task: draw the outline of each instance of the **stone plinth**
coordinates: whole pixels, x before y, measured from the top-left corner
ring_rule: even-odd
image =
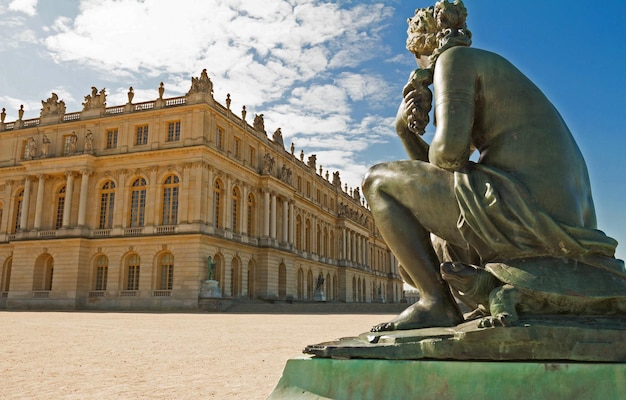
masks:
[[[325,302],[326,300],[326,296],[324,290],[319,289],[315,289],[314,292],[313,296],[313,300],[319,302]]]
[[[222,294],[221,290],[219,286],[219,282],[215,280],[206,280],[201,283],[200,293],[199,297],[202,299],[221,298]]]
[[[626,364],[620,363],[511,362],[392,360],[368,360],[356,359],[348,360],[302,357],[288,360],[281,379],[267,400],[287,399],[291,400],[306,399],[472,399],[615,399],[623,397],[626,386]]]

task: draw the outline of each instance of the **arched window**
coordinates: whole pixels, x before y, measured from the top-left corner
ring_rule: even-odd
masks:
[[[104,255],[99,255],[96,259],[95,265],[94,282],[94,290],[98,291],[102,291],[106,290],[107,286],[108,268],[108,258]]]
[[[213,216],[214,226],[217,228],[223,228],[222,213],[222,195],[223,191],[222,186],[223,186],[220,180],[215,180],[214,185],[214,197]]]
[[[139,290],[140,265],[140,258],[138,254],[133,254],[127,258],[126,272],[125,281],[124,287],[128,290]]]
[[[316,232],[316,253],[320,255],[322,255],[322,235],[321,228],[319,224],[317,224],[316,227],[317,227]]]
[[[144,226],[145,220],[146,191],[147,185],[145,179],[141,178],[137,178],[131,185],[131,195],[130,216],[129,227],[139,227]]]
[[[233,232],[238,233],[240,232],[240,193],[238,188],[234,186],[232,193],[232,201],[231,214],[232,228]]]
[[[20,231],[21,225],[22,206],[23,204],[24,190],[20,190],[17,195],[15,199],[15,203],[14,222],[13,226],[14,228],[14,232]]]
[[[55,210],[56,214],[55,219],[55,229],[59,229],[62,227],[63,221],[64,208],[66,192],[66,187],[64,186],[57,191],[55,198],[55,202],[56,206]]]
[[[251,237],[255,236],[255,232],[256,228],[255,223],[255,217],[256,213],[255,206],[256,206],[255,201],[255,197],[251,194],[248,195],[247,204],[247,235]]]
[[[173,284],[174,262],[174,256],[170,253],[166,253],[161,255],[159,259],[159,264],[158,275],[157,280],[158,290],[172,290]]]
[[[162,225],[173,225],[177,224],[178,208],[179,182],[179,178],[174,175],[170,175],[164,180],[163,195]]]
[[[42,290],[44,291],[48,291],[52,290],[53,279],[54,265],[54,261],[53,257],[49,254],[46,253],[39,256],[35,262],[35,266],[33,278],[33,290],[38,291]]]
[[[115,198],[115,183],[112,181],[106,181],[102,186],[100,193],[100,201],[99,224],[99,229],[111,229],[113,224],[113,217]]]

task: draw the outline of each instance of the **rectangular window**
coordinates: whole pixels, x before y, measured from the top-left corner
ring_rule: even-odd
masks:
[[[250,146],[249,149],[249,161],[251,166],[256,166],[256,152],[254,147]]]
[[[217,127],[216,138],[216,146],[218,149],[222,149],[223,147],[224,131],[221,127]]]
[[[235,158],[241,158],[241,140],[238,138],[234,138],[233,150]]]
[[[148,125],[141,125],[136,127],[136,136],[135,145],[144,145],[148,143]]]
[[[319,188],[316,192],[316,199],[317,203],[321,203],[321,194]]]
[[[308,180],[306,183],[306,196],[310,198],[311,196],[311,184]]]
[[[160,289],[163,290],[172,290],[173,284],[173,265],[161,265],[161,276]]]
[[[106,290],[107,279],[108,271],[108,266],[98,266],[96,270],[96,281],[95,290]]]
[[[170,142],[175,141],[179,141],[180,139],[181,122],[179,121],[175,121],[173,122],[169,122],[168,125],[167,141]]]
[[[117,148],[118,130],[119,129],[110,129],[106,131],[106,139],[107,137],[106,148],[108,149],[112,149]]]
[[[65,196],[59,196],[57,199],[56,215],[55,222],[55,229],[59,229],[62,227],[63,221],[64,208]]]
[[[66,155],[72,154],[72,135],[64,135],[63,138],[63,154]]]
[[[299,175],[297,178],[297,187],[298,191],[302,192],[302,179]]]

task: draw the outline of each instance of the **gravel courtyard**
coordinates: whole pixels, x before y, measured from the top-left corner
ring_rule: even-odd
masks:
[[[278,382],[287,359],[300,355],[304,346],[347,336],[358,335],[377,323],[388,320],[396,314],[390,308],[386,313],[370,314],[347,313],[327,314],[316,312],[282,313],[107,313],[85,312],[0,312],[2,339],[0,346],[0,397],[4,399],[156,399],[265,399]]]

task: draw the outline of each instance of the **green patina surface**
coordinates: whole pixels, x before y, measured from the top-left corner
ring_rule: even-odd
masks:
[[[626,363],[572,363],[439,361],[355,360],[344,360],[301,357],[288,360],[278,385],[267,400],[288,399],[451,399],[503,399],[514,398],[537,399],[617,399],[626,397]]]

